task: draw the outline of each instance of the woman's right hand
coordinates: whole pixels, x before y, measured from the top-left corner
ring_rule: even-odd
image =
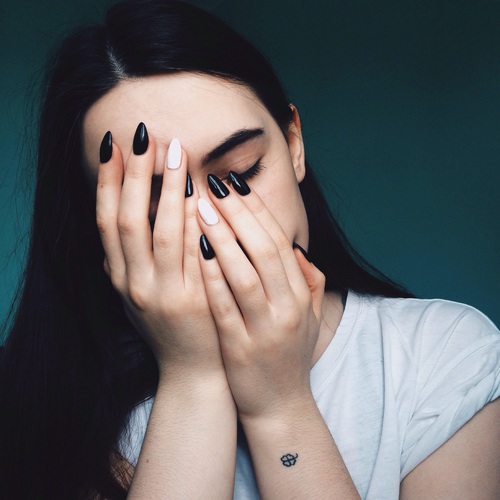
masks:
[[[125,162],[118,147],[114,143],[111,159],[99,165],[96,212],[97,224],[106,256],[104,266],[115,288],[122,298],[128,317],[151,348],[159,366],[160,374],[196,377],[200,371],[205,377],[212,369],[222,374],[223,368],[216,328],[207,301],[198,258],[200,230],[196,217],[198,193],[193,185],[194,194],[186,198],[187,156],[176,139],[172,140],[164,167],[162,186],[153,231],[149,221],[152,181],[156,152],[154,137],[149,137],[145,126],[140,124],[136,132],[133,151]]]

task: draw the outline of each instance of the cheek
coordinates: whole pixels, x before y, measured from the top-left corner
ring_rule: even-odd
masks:
[[[285,232],[291,242],[295,240],[300,236],[301,241],[304,241],[303,237],[307,231],[307,219],[300,192],[296,184],[291,184],[288,189],[284,189],[262,190],[256,189],[269,210]]]

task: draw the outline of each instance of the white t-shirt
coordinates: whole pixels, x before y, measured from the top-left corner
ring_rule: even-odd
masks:
[[[332,341],[311,371],[311,385],[315,399],[360,494],[363,499],[391,500],[399,497],[400,482],[415,467],[445,442],[485,405],[500,396],[500,333],[489,319],[472,307],[443,300],[394,299],[360,295],[350,291],[342,320]],[[121,452],[134,466],[137,462],[153,401],[152,399],[135,408],[119,446]],[[259,499],[245,436],[239,436],[238,443],[234,499],[239,500]]]

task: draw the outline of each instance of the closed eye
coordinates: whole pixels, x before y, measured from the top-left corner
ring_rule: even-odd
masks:
[[[243,172],[239,173],[239,176],[243,178],[246,181],[254,177],[259,173],[260,173],[263,168],[262,164],[261,163],[261,159],[259,159],[256,163],[249,168]],[[227,175],[223,180],[230,184],[231,184],[231,180]]]

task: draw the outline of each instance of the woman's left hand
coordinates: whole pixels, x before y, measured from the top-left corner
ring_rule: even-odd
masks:
[[[324,276],[298,249],[294,250],[286,234],[257,194],[253,191],[243,197],[226,186],[227,195],[222,198],[210,194],[210,202],[200,200],[200,223],[204,233],[215,253],[215,258],[200,257],[202,272],[209,304],[219,333],[220,345],[229,384],[241,419],[280,416],[286,408],[311,397],[310,374],[313,353],[318,337],[325,280]],[[212,177],[213,182],[221,181]]]

